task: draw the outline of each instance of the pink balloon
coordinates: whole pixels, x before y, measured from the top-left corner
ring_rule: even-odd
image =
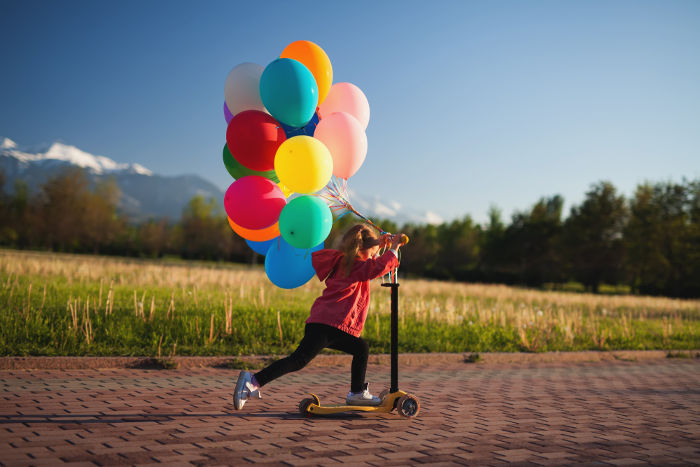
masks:
[[[362,126],[363,131],[367,128],[370,116],[370,110],[368,100],[362,91],[356,86],[350,83],[344,82],[333,84],[326,98],[319,107],[318,114],[321,119],[325,118],[336,112],[347,112],[356,118]]]
[[[330,152],[333,162],[333,174],[341,178],[347,179],[354,175],[365,160],[368,144],[366,135],[360,123],[357,119],[347,112],[335,112],[319,121],[314,133],[314,137],[323,142]]]
[[[226,103],[227,102],[224,102],[223,107],[225,119],[228,125],[233,117],[233,116],[228,107]]]
[[[225,193],[224,202],[225,211],[230,219],[237,225],[246,229],[257,230],[266,228],[278,221],[280,213],[286,204],[285,196],[279,186],[269,179],[255,175],[249,175],[240,178],[232,183]]]

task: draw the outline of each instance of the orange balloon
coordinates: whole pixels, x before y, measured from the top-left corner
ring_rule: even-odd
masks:
[[[278,222],[264,229],[254,230],[244,228],[234,223],[231,219],[227,217],[230,227],[240,236],[245,239],[258,242],[270,240],[280,235],[279,226]]]
[[[320,104],[326,97],[332,84],[333,78],[333,73],[330,59],[321,47],[311,41],[299,40],[288,45],[283,51],[279,58],[288,58],[296,60],[302,63],[310,70],[316,81],[318,88],[318,103]]]

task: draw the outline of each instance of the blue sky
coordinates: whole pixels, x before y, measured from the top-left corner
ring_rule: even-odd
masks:
[[[293,40],[313,40],[328,53],[334,68],[334,82],[349,81],[363,89],[370,103],[369,151],[364,165],[348,184],[358,192],[377,195],[417,209],[436,211],[447,219],[469,215],[482,222],[490,205],[499,206],[507,219],[514,210],[528,209],[540,196],[563,195],[568,207],[581,201],[592,183],[607,179],[629,196],[639,182],[700,177],[700,1],[505,1],[299,2],[60,1],[0,1],[0,133],[24,145],[61,140],[94,154],[104,155],[121,162],[138,162],[160,174],[198,173],[225,189],[231,181],[220,159],[226,127],[222,112],[224,80],[231,67],[248,60],[266,66]]]

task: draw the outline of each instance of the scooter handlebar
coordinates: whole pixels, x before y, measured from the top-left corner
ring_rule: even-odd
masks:
[[[390,234],[386,233],[384,237],[387,245],[391,242],[392,238],[396,235],[400,235],[400,246],[403,246],[409,243],[409,238],[407,235],[403,234]]]

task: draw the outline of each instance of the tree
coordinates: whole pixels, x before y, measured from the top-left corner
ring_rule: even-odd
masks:
[[[480,227],[474,223],[470,216],[466,216],[462,219],[440,225],[437,229],[438,248],[437,259],[435,266],[435,273],[438,277],[461,280],[473,279],[478,264]]]
[[[228,260],[232,259],[243,261],[250,256],[250,250],[242,239],[232,231],[221,208],[214,198],[205,199],[200,195],[194,196],[183,210],[181,222],[181,252],[184,258],[195,258],[219,260]]]
[[[549,198],[542,198],[528,211],[514,214],[511,223],[502,235],[498,254],[503,265],[510,265],[508,269],[517,276],[519,282],[531,285],[539,285],[545,282],[560,282],[563,277],[563,261],[561,257],[561,238],[563,227],[561,217],[563,202],[563,197],[556,195]]]
[[[117,208],[121,192],[115,180],[111,178],[97,184],[94,190],[86,200],[81,236],[85,248],[96,254],[103,250],[106,246],[114,244],[115,240],[121,235],[124,230],[126,221],[117,215]]]
[[[700,179],[687,182],[689,223],[686,238],[687,249],[684,257],[686,266],[683,281],[683,295],[689,297],[696,297],[700,296]]]
[[[650,294],[663,294],[675,296],[691,296],[700,292],[699,266],[700,260],[700,218],[699,184],[697,181],[684,184],[667,183],[647,184],[639,185],[630,204],[630,220],[625,230],[625,241],[628,252],[627,265],[632,285],[638,292]]]
[[[416,276],[435,277],[435,271],[438,258],[438,254],[440,250],[437,230],[436,226],[428,224],[420,226],[408,225],[404,226],[402,230],[410,239],[409,243],[399,250],[405,252],[401,256],[401,263],[400,272],[410,274]]]
[[[13,245],[16,241],[17,237],[17,233],[12,226],[13,222],[11,209],[10,206],[10,198],[5,194],[4,188],[6,181],[4,170],[0,170],[0,244],[5,245]]]
[[[43,224],[44,238],[48,247],[52,249],[58,249],[64,251],[74,250],[80,247],[80,238],[84,225],[85,213],[91,197],[88,181],[84,171],[78,168],[70,168],[62,171],[57,175],[47,180],[41,190],[41,219]]]
[[[171,247],[171,234],[169,230],[167,219],[163,219],[157,220],[151,219],[140,224],[137,231],[137,250],[139,255],[155,258],[160,257]]]
[[[597,292],[602,282],[618,283],[624,279],[624,249],[623,234],[627,220],[628,212],[624,197],[617,195],[615,187],[609,182],[601,182],[592,186],[581,206],[572,206],[570,214],[565,223],[566,251],[571,264],[571,272],[576,280],[580,281],[588,288]]]

